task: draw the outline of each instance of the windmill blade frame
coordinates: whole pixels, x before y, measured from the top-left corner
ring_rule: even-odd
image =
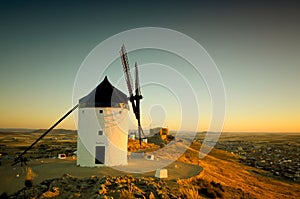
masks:
[[[135,64],[135,92],[136,108],[136,117],[138,121],[138,131],[140,139],[141,139],[143,133],[143,137],[144,135],[144,133],[140,123],[140,100],[143,98],[141,94],[140,87],[139,78],[138,65],[136,61]],[[141,140],[140,141],[141,143]]]
[[[125,78],[130,97],[132,97],[133,96],[132,81],[130,70],[128,58],[127,53],[125,47],[125,45],[123,44],[120,51],[121,60],[123,68],[124,74],[125,74]]]
[[[141,126],[140,117],[140,100],[143,98],[141,94],[139,81],[138,66],[136,61],[135,64],[135,95],[133,94],[132,81],[127,53],[125,47],[125,45],[123,44],[120,51],[121,60],[123,67],[125,78],[129,93],[129,99],[132,105],[133,111],[137,120],[138,124],[138,131],[139,135],[140,145],[141,146],[142,137],[141,134],[145,135],[144,134]]]
[[[138,65],[136,61],[135,64],[135,92],[137,96],[140,96],[141,94],[140,89],[139,78]]]
[[[140,126],[140,101],[142,98],[140,90],[139,80],[138,67],[137,62],[135,62],[135,96],[134,96],[136,104],[135,103],[136,107],[136,118],[138,121]]]

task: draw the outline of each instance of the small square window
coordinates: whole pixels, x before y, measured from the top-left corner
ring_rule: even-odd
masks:
[[[103,110],[99,110],[99,113],[102,114],[103,112]]]
[[[98,133],[98,135],[103,135],[103,131],[101,130],[99,130]]]

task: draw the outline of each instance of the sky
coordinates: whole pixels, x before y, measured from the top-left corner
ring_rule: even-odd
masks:
[[[48,128],[73,106],[73,88],[78,70],[89,53],[100,43],[111,36],[130,29],[144,27],[160,27],[172,29],[184,33],[202,45],[217,65],[223,80],[226,92],[226,114],[223,131],[250,132],[300,132],[300,23],[299,4],[295,1],[282,2],[272,1],[263,3],[259,1],[244,2],[234,1],[185,2],[181,1],[121,1],[102,1],[6,1],[0,0],[0,111],[0,128]],[[144,86],[142,123],[145,128],[157,126],[168,126],[171,130],[178,128],[182,110],[174,108],[178,102],[168,94],[159,97],[155,94],[160,88]],[[203,89],[197,95],[201,110],[201,120],[197,130],[204,131],[209,128],[211,113],[211,102],[203,81],[199,87]],[[74,117],[70,117],[57,127],[60,128],[77,129]],[[149,58],[144,52],[137,52],[129,57],[146,63]],[[183,130],[194,130],[187,121],[183,126]],[[125,94],[127,91],[125,85],[117,85]],[[145,80],[150,73],[143,73],[140,78]],[[163,66],[155,65],[157,71]],[[157,56],[157,59],[166,59],[167,53],[164,58]],[[183,62],[181,70],[185,71]],[[190,111],[194,108],[187,105]],[[152,55],[157,52],[148,52]],[[112,77],[112,83],[116,83]]]

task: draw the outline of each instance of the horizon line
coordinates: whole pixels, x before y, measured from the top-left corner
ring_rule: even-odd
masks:
[[[221,133],[300,133],[300,131],[221,131]],[[26,128],[16,127],[18,128],[10,127],[0,127],[0,130],[46,130],[49,128]],[[220,132],[208,131],[204,130],[196,131],[197,134],[198,133],[205,133],[209,132],[214,133],[218,133]],[[52,130],[68,130],[77,131],[77,129],[59,128],[56,129],[56,128]],[[178,132],[185,132],[190,133],[195,132],[195,131],[187,130],[183,130]],[[128,131],[131,131],[136,129],[128,129]],[[175,131],[177,130],[169,130],[169,132]]]

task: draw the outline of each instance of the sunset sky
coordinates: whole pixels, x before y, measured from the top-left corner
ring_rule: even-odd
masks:
[[[202,3],[178,1],[167,1],[163,3],[159,1],[137,1],[106,3],[91,1],[84,3],[80,1],[0,1],[0,89],[1,93],[0,104],[0,128],[48,128],[61,116],[73,106],[72,97],[74,84],[77,72],[88,53],[101,42],[109,37],[126,30],[142,27],[160,27],[172,29],[183,33],[191,37],[203,46],[217,65],[223,79],[226,92],[226,116],[223,131],[252,132],[300,132],[300,5],[296,3],[271,1],[266,3],[252,1],[247,3],[210,1],[210,3]],[[180,112],[165,113],[158,107],[148,108],[161,101],[151,95],[156,89],[144,87],[144,91],[150,95],[144,102],[143,121],[144,128],[157,125],[167,125],[171,130],[177,128],[178,118],[171,118]],[[209,94],[205,93],[203,100],[199,99],[202,109],[202,120],[198,130],[207,130],[209,124],[210,108]],[[73,117],[70,117],[57,128],[77,129]],[[160,123],[158,115],[164,115],[166,122]],[[146,60],[148,55],[131,55]],[[119,86],[123,92],[127,93],[126,87]],[[141,74],[141,78],[146,78],[147,74]],[[184,130],[191,130],[187,124]],[[166,102],[167,95],[161,102]],[[154,117],[150,122],[149,115]]]

